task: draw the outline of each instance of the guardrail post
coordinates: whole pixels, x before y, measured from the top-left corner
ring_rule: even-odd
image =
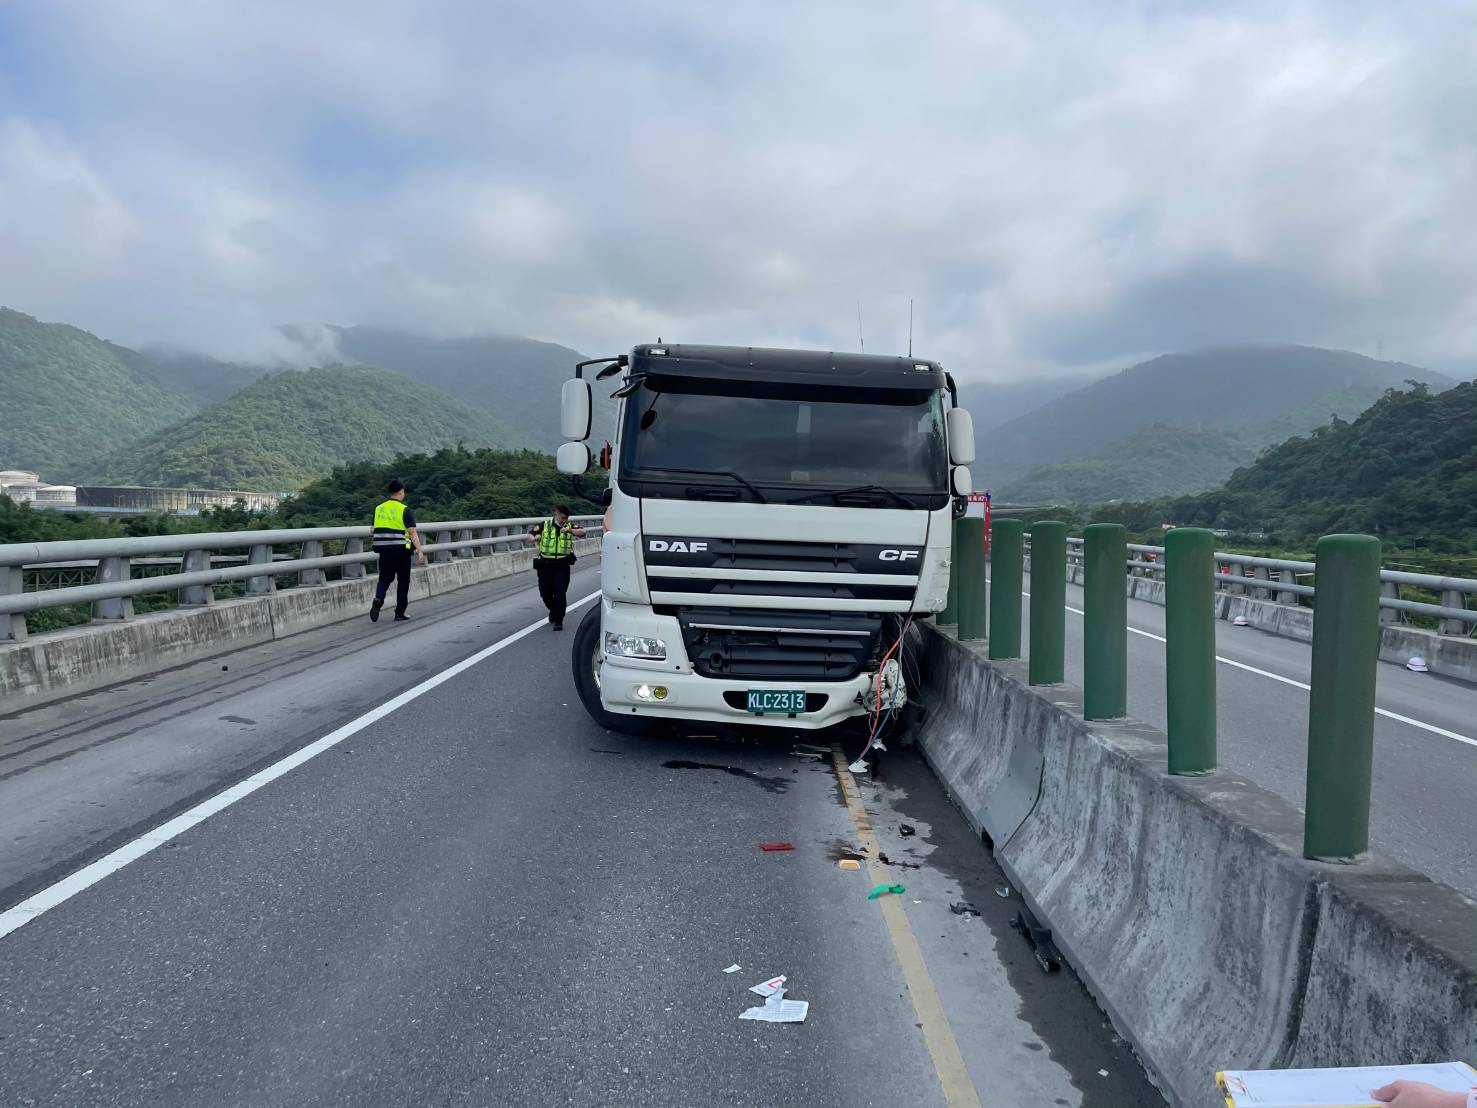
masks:
[[[24,641],[28,636],[26,618],[23,613],[0,614],[0,640],[9,641]],[[24,570],[22,566],[0,567],[0,595],[15,595],[24,592]]]
[[[994,518],[991,529],[991,585],[989,601],[989,659],[1018,659],[1021,655],[1021,629],[1023,522],[1018,519]]]
[[[94,601],[91,607],[91,617],[93,621],[125,621],[135,616],[132,597],[115,597]],[[95,584],[109,584],[129,581],[131,577],[131,566],[129,557],[100,557],[94,579]]]
[[[1119,524],[1091,524],[1084,529],[1084,713],[1087,720],[1112,720],[1126,717],[1127,644],[1126,528]]]
[[[261,575],[248,578],[245,584],[245,595],[250,596],[272,595],[276,590],[275,577],[268,572]],[[270,565],[273,560],[273,546],[266,544],[256,544],[250,547],[248,561],[251,565]]]
[[[1029,616],[1028,682],[1032,685],[1050,685],[1063,683],[1064,665],[1067,530],[1065,523],[1052,521],[1034,523],[1031,534],[1032,566],[1032,592]]]
[[[987,572],[984,548],[984,520],[980,518],[966,516],[957,521],[956,532],[958,538],[959,556],[957,564],[959,579],[957,598],[958,637],[962,641],[980,641],[987,635]]]
[[[213,587],[209,585],[188,585],[177,589],[177,607],[203,607],[212,604],[214,600]],[[211,556],[208,550],[189,550],[184,553],[181,566],[181,573],[201,572],[211,568]]]
[[[462,547],[453,552],[455,558],[470,558],[474,556],[475,552],[473,548],[469,547]],[[473,532],[467,528],[456,532],[456,541],[460,542],[473,540]]]
[[[936,615],[936,622],[941,625],[955,625],[958,620],[958,589],[961,570],[959,548],[960,519],[954,519],[951,524],[950,572],[945,607]]]
[[[1297,602],[1297,595],[1290,591],[1283,591],[1275,593],[1275,603],[1295,606]],[[1278,580],[1283,583],[1296,584],[1296,575],[1292,569],[1279,569],[1278,574]]]
[[[1438,627],[1438,633],[1452,635],[1464,635],[1468,633],[1469,626],[1461,619],[1442,619]],[[1465,596],[1460,590],[1443,590],[1441,597],[1441,606],[1459,609],[1465,608]]]
[[[453,556],[453,552],[448,550],[438,550],[433,552],[433,560],[437,563],[443,563],[451,561]],[[441,530],[434,533],[433,543],[438,544],[448,542],[451,532],[446,530]]]
[[[1404,622],[1401,610],[1381,606],[1379,610],[1379,621],[1381,625],[1392,625]],[[1399,583],[1392,581],[1382,581],[1380,583],[1380,596],[1382,600],[1386,598],[1399,599],[1400,594]]]
[[[1263,566],[1255,566],[1253,569],[1253,578],[1259,581],[1269,581],[1269,571],[1267,567]],[[1257,599],[1267,599],[1270,595],[1270,590],[1266,587],[1258,586],[1253,588],[1252,593],[1253,597]]]
[[[345,563],[341,568],[341,575],[343,579],[360,579],[364,577],[366,572],[366,562]],[[350,538],[345,541],[345,554],[363,554],[365,539],[361,538]]]
[[[326,581],[324,570],[320,568],[300,570],[298,574],[298,587],[309,587],[322,585]],[[305,560],[323,557],[323,545],[321,541],[315,540],[303,541],[300,557]]]
[[[1304,854],[1311,859],[1352,863],[1368,850],[1376,673],[1379,649],[1378,610],[1381,552],[1380,540],[1367,535],[1335,535],[1322,537],[1317,544],[1309,713]]]
[[[495,550],[495,545],[490,541],[486,541],[481,545],[477,546],[474,550],[475,555],[479,557],[490,556]],[[489,540],[495,535],[495,530],[491,528],[478,529],[474,537],[484,540]]]
[[[1198,775],[1213,772],[1217,764],[1216,735],[1217,722],[1214,597],[1214,535],[1210,530],[1198,528],[1173,528],[1165,535],[1166,673],[1168,739],[1168,769],[1171,774]]]

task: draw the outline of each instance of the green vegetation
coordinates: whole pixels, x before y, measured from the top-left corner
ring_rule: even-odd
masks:
[[[330,327],[328,331],[342,359],[391,369],[434,387],[470,405],[495,414],[522,432],[527,444],[552,453],[563,441],[559,434],[559,400],[562,383],[573,376],[574,366],[586,356],[564,346],[511,336],[483,336],[441,339],[373,327]],[[597,453],[602,440],[614,438],[615,402],[608,399],[615,383],[594,385],[593,448]],[[303,336],[308,349],[322,348],[308,336]],[[596,354],[617,354],[621,350],[603,350]]]
[[[74,481],[86,463],[98,455],[116,449],[198,411],[200,403],[162,383],[140,356],[74,327],[44,323],[18,312],[0,307],[0,380],[4,380],[5,410],[0,425],[0,467],[32,468],[53,484]]]
[[[196,416],[103,458],[83,470],[90,483],[218,488],[269,491],[298,489],[345,462],[366,459],[384,461],[412,451],[464,442],[474,446],[519,446],[519,436],[493,417],[395,372],[363,366],[331,366],[303,371],[285,371],[266,378]]]
[[[1307,560],[1321,535],[1343,532],[1374,533],[1386,543],[1385,563],[1424,572],[1477,577],[1477,383],[1471,381],[1437,394],[1419,383],[1405,390],[1391,390],[1352,423],[1337,419],[1306,436],[1296,437],[1262,453],[1254,463],[1237,470],[1223,488],[1193,496],[1038,510],[1032,518],[1064,519],[1074,530],[1089,522],[1121,522],[1137,541],[1160,543],[1165,524],[1207,527],[1228,532],[1218,545],[1221,549]]]
[[[1233,432],[1209,430],[1199,432],[1160,424],[1144,429],[1094,457],[1035,467],[1023,477],[996,492],[1002,502],[1027,504],[1088,503],[1196,493],[1219,485],[1239,466],[1252,460],[1256,452],[1243,437]]]
[[[1389,388],[1412,378],[1441,388],[1451,382],[1440,375],[1399,363],[1378,361],[1345,351],[1289,346],[1223,348],[1156,358],[1061,396],[999,427],[978,432],[977,483],[1014,495],[1017,483],[1036,467],[1090,459],[1093,467],[1031,474],[1029,488],[1098,493],[1093,499],[1130,496],[1165,496],[1212,487],[1260,448],[1309,431],[1334,417],[1354,418]],[[1222,437],[1191,447],[1155,446],[1167,457],[1193,449],[1192,472],[1203,482],[1196,488],[1170,466],[1142,472],[1130,442],[1139,431],[1158,425],[1197,433],[1216,432]]]

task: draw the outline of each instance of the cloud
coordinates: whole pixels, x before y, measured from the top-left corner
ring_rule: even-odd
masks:
[[[1470,123],[1477,105],[1477,14],[1464,5],[1260,4],[1019,5],[850,3],[717,5],[260,3],[244,8],[97,1],[0,17],[0,111],[0,302],[129,341],[161,340],[238,357],[279,352],[281,322],[370,322],[451,334],[496,331],[532,335],[603,353],[648,338],[856,347],[858,301],[869,350],[905,349],[909,298],[916,300],[916,347],[970,377],[1017,378],[1113,364],[1163,350],[1230,341],[1295,341],[1351,347],[1442,368],[1477,366],[1477,152]]]

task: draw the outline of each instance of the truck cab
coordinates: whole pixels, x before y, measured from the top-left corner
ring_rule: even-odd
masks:
[[[639,733],[664,720],[819,729],[898,705],[907,698],[899,648],[910,620],[942,610],[949,588],[952,520],[970,492],[973,428],[944,369],[928,359],[744,347],[644,344],[623,355],[581,364],[563,394],[560,471],[581,474],[589,468],[590,365],[603,365],[594,378],[611,382],[620,405],[610,466],[609,527],[603,538],[600,603],[586,614],[572,644],[574,676],[587,711],[606,728]]]

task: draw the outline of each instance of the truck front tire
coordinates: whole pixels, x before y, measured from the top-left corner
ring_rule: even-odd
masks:
[[[585,614],[580,622],[572,643],[572,672],[580,699],[588,714],[599,726],[614,732],[638,736],[651,735],[659,729],[662,721],[648,717],[612,713],[604,708],[601,699],[598,675],[601,649],[601,605],[597,602]]]

